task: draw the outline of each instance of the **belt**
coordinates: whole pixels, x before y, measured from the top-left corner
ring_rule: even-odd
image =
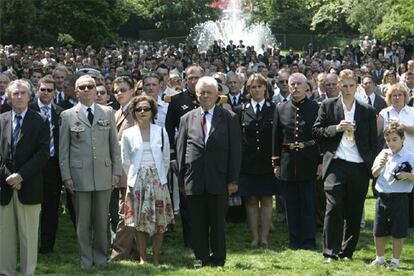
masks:
[[[299,149],[303,149],[307,147],[313,146],[317,143],[313,140],[309,140],[311,141],[297,142],[285,144],[282,144],[282,149],[296,150],[297,152]]]

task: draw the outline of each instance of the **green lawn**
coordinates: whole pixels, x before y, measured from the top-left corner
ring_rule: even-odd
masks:
[[[164,241],[161,259],[162,264],[158,267],[148,264],[142,266],[135,262],[125,261],[90,270],[80,270],[79,265],[79,258],[75,233],[67,215],[61,215],[59,232],[54,255],[46,256],[40,255],[37,270],[37,275],[144,275],[291,275],[388,275],[392,274],[405,275],[414,275],[414,232],[411,228],[403,251],[401,262],[401,268],[397,270],[392,270],[382,267],[369,267],[368,265],[375,256],[375,250],[372,237],[372,225],[375,199],[369,196],[366,202],[367,227],[362,231],[358,248],[354,255],[354,262],[344,262],[338,261],[330,265],[324,265],[321,250],[321,233],[317,237],[317,244],[319,249],[315,251],[306,251],[302,250],[294,251],[287,248],[288,240],[286,225],[275,223],[275,230],[270,233],[268,249],[249,249],[249,234],[246,224],[227,224],[227,261],[224,268],[202,268],[197,270],[193,268],[193,255],[191,250],[183,248],[179,218],[177,218],[175,237]],[[388,243],[386,254],[388,261],[391,256],[391,243]],[[148,260],[152,259],[149,253]]]

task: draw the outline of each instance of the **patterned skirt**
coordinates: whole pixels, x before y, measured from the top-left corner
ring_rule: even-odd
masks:
[[[174,217],[168,186],[161,184],[155,165],[141,167],[138,173],[137,182],[133,188],[129,186],[124,207],[125,225],[135,227],[138,231],[147,233],[151,236],[158,233],[164,233],[167,229],[167,224],[174,224]]]

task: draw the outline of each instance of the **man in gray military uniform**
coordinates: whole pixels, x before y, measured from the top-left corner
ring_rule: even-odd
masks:
[[[121,169],[120,148],[118,143],[116,126],[113,113],[110,107],[95,104],[96,94],[96,87],[95,80],[87,74],[77,80],[75,86],[79,101],[77,105],[61,113],[60,140],[59,152],[60,156],[60,169],[65,186],[75,195],[75,201],[77,228],[77,234],[80,251],[82,268],[89,268],[95,265],[105,264],[107,260],[107,239],[109,203],[112,188],[119,180]]]

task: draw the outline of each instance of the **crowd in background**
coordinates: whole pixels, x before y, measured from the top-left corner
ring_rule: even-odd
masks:
[[[296,114],[300,108],[283,110],[277,107],[287,101],[306,101],[293,93],[291,81],[299,87],[304,84],[306,99],[312,101],[308,108],[312,118],[321,124],[320,129],[325,127],[316,111],[326,98],[336,98],[343,91],[338,82],[356,79],[355,99],[373,107],[376,113],[375,134],[378,146],[372,154],[377,155],[385,145],[382,133],[390,124],[390,119],[403,123],[406,128],[405,148],[412,149],[414,120],[409,106],[413,106],[414,86],[414,38],[405,38],[398,42],[384,43],[366,37],[357,45],[319,49],[308,43],[299,53],[290,48],[284,55],[276,46],[257,48],[246,45],[241,41],[224,44],[220,41],[215,41],[206,52],[199,52],[196,47],[183,44],[174,45],[164,41],[153,42],[139,41],[98,48],[51,47],[45,48],[26,45],[0,45],[0,112],[5,113],[13,108],[7,104],[6,86],[15,79],[26,79],[31,85],[31,102],[36,102],[42,91],[45,76],[52,79],[55,92],[53,102],[66,110],[78,104],[80,92],[96,86],[96,103],[119,111],[115,118],[123,116],[134,96],[148,95],[135,101],[133,112],[153,112],[141,126],[135,113],[128,123],[140,125],[141,131],[150,129],[151,122],[160,125],[162,141],[156,141],[171,150],[169,169],[165,150],[158,154],[164,156],[164,164],[170,171],[168,183],[169,195],[162,195],[162,201],[172,205],[162,227],[150,230],[152,234],[162,234],[174,232],[172,212],[181,214],[183,224],[184,244],[196,250],[191,238],[191,218],[187,219],[186,207],[178,205],[188,200],[179,192],[176,176],[181,179],[176,167],[176,138],[180,129],[178,125],[182,110],[199,107],[199,103],[195,96],[197,81],[204,76],[211,76],[217,81],[219,94],[224,96],[219,101],[220,106],[239,115],[242,143],[242,159],[239,192],[229,197],[227,220],[238,222],[248,220],[252,237],[251,246],[267,246],[269,231],[272,227],[272,198],[276,195],[276,216],[278,222],[289,222],[289,248],[315,249],[314,229],[303,229],[303,223],[316,222],[312,227],[324,227],[324,231],[343,232],[336,229],[326,229],[325,201],[321,169],[315,160],[315,178],[309,187],[315,186],[317,192],[306,190],[309,195],[315,193],[314,198],[306,203],[315,207],[315,212],[308,213],[313,217],[295,222],[296,212],[291,210],[296,201],[285,188],[277,188],[275,176],[284,181],[299,181],[296,174],[293,178],[277,160],[284,157],[278,156],[282,150],[296,150],[316,146],[311,129],[307,126],[306,139],[287,141],[275,146],[275,139],[286,141],[287,132],[276,134],[275,125],[282,129],[288,126],[291,118],[283,118],[287,114]],[[139,248],[132,248],[120,258],[117,246],[117,236],[120,231],[118,212],[118,201],[125,203],[126,191],[121,188],[112,192],[111,201],[109,208],[114,260],[140,256],[143,263],[146,249],[141,247],[146,237],[129,235],[131,243],[136,242]],[[72,197],[73,187],[66,185],[67,201],[74,226],[78,223]],[[414,226],[414,203],[411,195],[409,205],[409,223]],[[224,265],[224,259],[215,260],[216,263],[202,259],[202,265]],[[158,253],[161,246],[162,239],[152,243]],[[94,80],[83,78],[84,84],[78,82],[81,75],[90,75]],[[150,157],[146,168],[150,171],[155,166]],[[39,253],[53,252],[53,243]],[[324,252],[325,257],[336,258],[335,254]],[[356,246],[357,238],[349,256],[343,256],[351,258]],[[315,157],[319,159],[319,149],[314,148]],[[202,85],[211,86],[211,82],[208,78]],[[260,122],[260,127],[255,128],[251,122]],[[167,172],[163,172],[162,179],[167,178]],[[158,255],[153,261],[158,264]],[[130,169],[124,165],[125,173]],[[175,107],[184,109],[176,112]],[[341,131],[348,131],[348,125]]]

